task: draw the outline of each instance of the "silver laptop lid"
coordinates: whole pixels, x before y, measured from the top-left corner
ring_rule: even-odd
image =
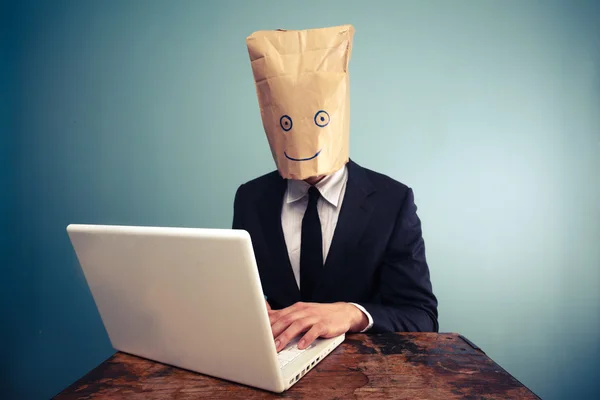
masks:
[[[112,344],[118,350],[187,369],[273,391],[283,391],[281,375],[250,238],[248,232],[237,230],[110,226],[94,225],[68,225],[67,230]]]

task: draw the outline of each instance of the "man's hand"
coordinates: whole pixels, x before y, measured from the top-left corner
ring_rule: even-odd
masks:
[[[317,337],[332,338],[347,332],[359,332],[368,325],[368,320],[365,314],[352,304],[340,302],[331,304],[309,303],[299,302],[289,307],[281,310],[269,311],[270,320],[277,351],[282,349],[295,337],[306,331],[306,333],[298,343],[298,349],[307,348]]]

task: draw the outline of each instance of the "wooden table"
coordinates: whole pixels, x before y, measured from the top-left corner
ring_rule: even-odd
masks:
[[[490,399],[538,399],[538,397],[487,356],[475,345],[460,335],[425,333],[415,334],[400,333],[374,335],[360,334],[348,335],[346,341],[288,391],[281,394],[275,394],[175,368],[122,353],[117,353],[57,396],[57,400],[78,399],[177,399],[182,400],[203,398],[212,399],[263,399],[268,398],[317,399],[462,399],[467,398]]]

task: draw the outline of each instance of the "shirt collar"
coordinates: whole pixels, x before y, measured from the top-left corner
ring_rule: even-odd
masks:
[[[345,165],[344,167],[330,175],[327,176],[315,185],[324,199],[333,206],[337,208],[342,191],[344,188],[348,177],[347,168]],[[302,199],[306,196],[311,185],[302,180],[288,180],[287,184],[286,203],[292,203]]]

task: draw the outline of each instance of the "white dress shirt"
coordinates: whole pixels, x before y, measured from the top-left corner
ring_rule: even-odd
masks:
[[[302,220],[308,204],[308,191],[311,185],[301,180],[288,180],[283,202],[281,218],[283,231],[290,261],[297,284],[300,288],[300,256]],[[317,204],[317,208],[322,230],[322,238],[323,260],[326,261],[331,244],[344,197],[348,177],[347,166],[323,179],[315,185],[321,194]],[[370,314],[361,306],[350,302],[359,309],[368,317],[368,325],[362,332],[366,331],[372,327],[373,320]]]

